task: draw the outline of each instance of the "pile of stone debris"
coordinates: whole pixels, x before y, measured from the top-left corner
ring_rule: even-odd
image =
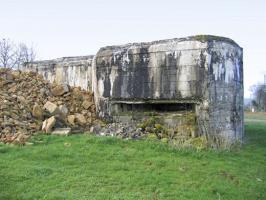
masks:
[[[55,131],[54,133],[61,133],[60,130],[56,132],[55,128],[68,128],[63,131],[64,133],[77,131],[81,132],[89,130],[93,124],[97,123],[95,111],[95,106],[93,100],[93,94],[75,87],[70,87],[64,84],[60,85],[52,84],[42,78],[44,77],[33,72],[27,72],[15,71],[7,69],[0,69],[0,141],[7,143],[13,143],[24,144],[31,135],[42,131],[48,133]]]

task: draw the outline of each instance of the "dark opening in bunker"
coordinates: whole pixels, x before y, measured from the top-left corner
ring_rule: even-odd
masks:
[[[160,124],[165,127],[183,137],[194,137],[197,133],[197,121],[195,109],[196,107],[196,103],[163,102],[118,102],[112,102],[112,110],[113,122],[126,123],[136,124],[137,126],[144,123],[148,121],[156,120],[156,124]]]
[[[114,103],[112,107],[113,113],[133,112],[170,112],[189,111],[194,111],[195,107],[195,104],[191,103]]]

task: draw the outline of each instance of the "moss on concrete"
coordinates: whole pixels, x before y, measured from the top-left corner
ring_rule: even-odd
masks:
[[[210,35],[198,35],[189,37],[190,38],[193,40],[195,40],[203,42],[217,41],[221,41],[229,43],[235,45],[239,46],[235,41],[229,38],[224,37],[220,36]]]

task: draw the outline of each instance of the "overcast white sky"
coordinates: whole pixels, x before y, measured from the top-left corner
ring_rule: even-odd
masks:
[[[266,0],[132,0],[130,1],[124,0],[25,0],[0,0],[0,38],[7,38],[19,42],[24,42],[29,45],[33,44],[38,54],[38,59],[48,59],[66,56],[85,55],[96,54],[97,50],[103,46],[127,43],[132,42],[151,41],[161,39],[182,37],[199,34],[210,34],[228,37],[236,41],[240,46],[244,48],[244,74],[245,96],[249,98],[249,89],[250,85],[263,81],[263,75],[266,71]]]

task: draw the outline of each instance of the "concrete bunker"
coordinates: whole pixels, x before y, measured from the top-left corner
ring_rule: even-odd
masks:
[[[97,112],[98,116],[109,121],[133,122],[145,118],[151,112],[159,117],[168,126],[174,126],[178,132],[191,136],[204,135],[208,137],[230,142],[234,142],[242,139],[243,135],[243,77],[242,48],[237,45],[233,40],[226,38],[207,35],[142,43],[136,43],[117,46],[110,46],[101,48],[94,58],[92,70],[93,88]]]
[[[41,74],[50,82],[66,83],[72,86],[79,86],[94,93],[97,116],[110,122],[136,123],[151,117],[156,117],[168,127],[174,127],[176,131],[191,137],[203,135],[216,140],[227,141],[231,143],[242,140],[244,131],[243,126],[243,49],[232,40],[228,38],[206,35],[172,39],[143,43],[134,43],[123,45],[102,47],[95,56],[68,57],[52,60],[29,63],[25,66],[24,70],[36,71]]]

